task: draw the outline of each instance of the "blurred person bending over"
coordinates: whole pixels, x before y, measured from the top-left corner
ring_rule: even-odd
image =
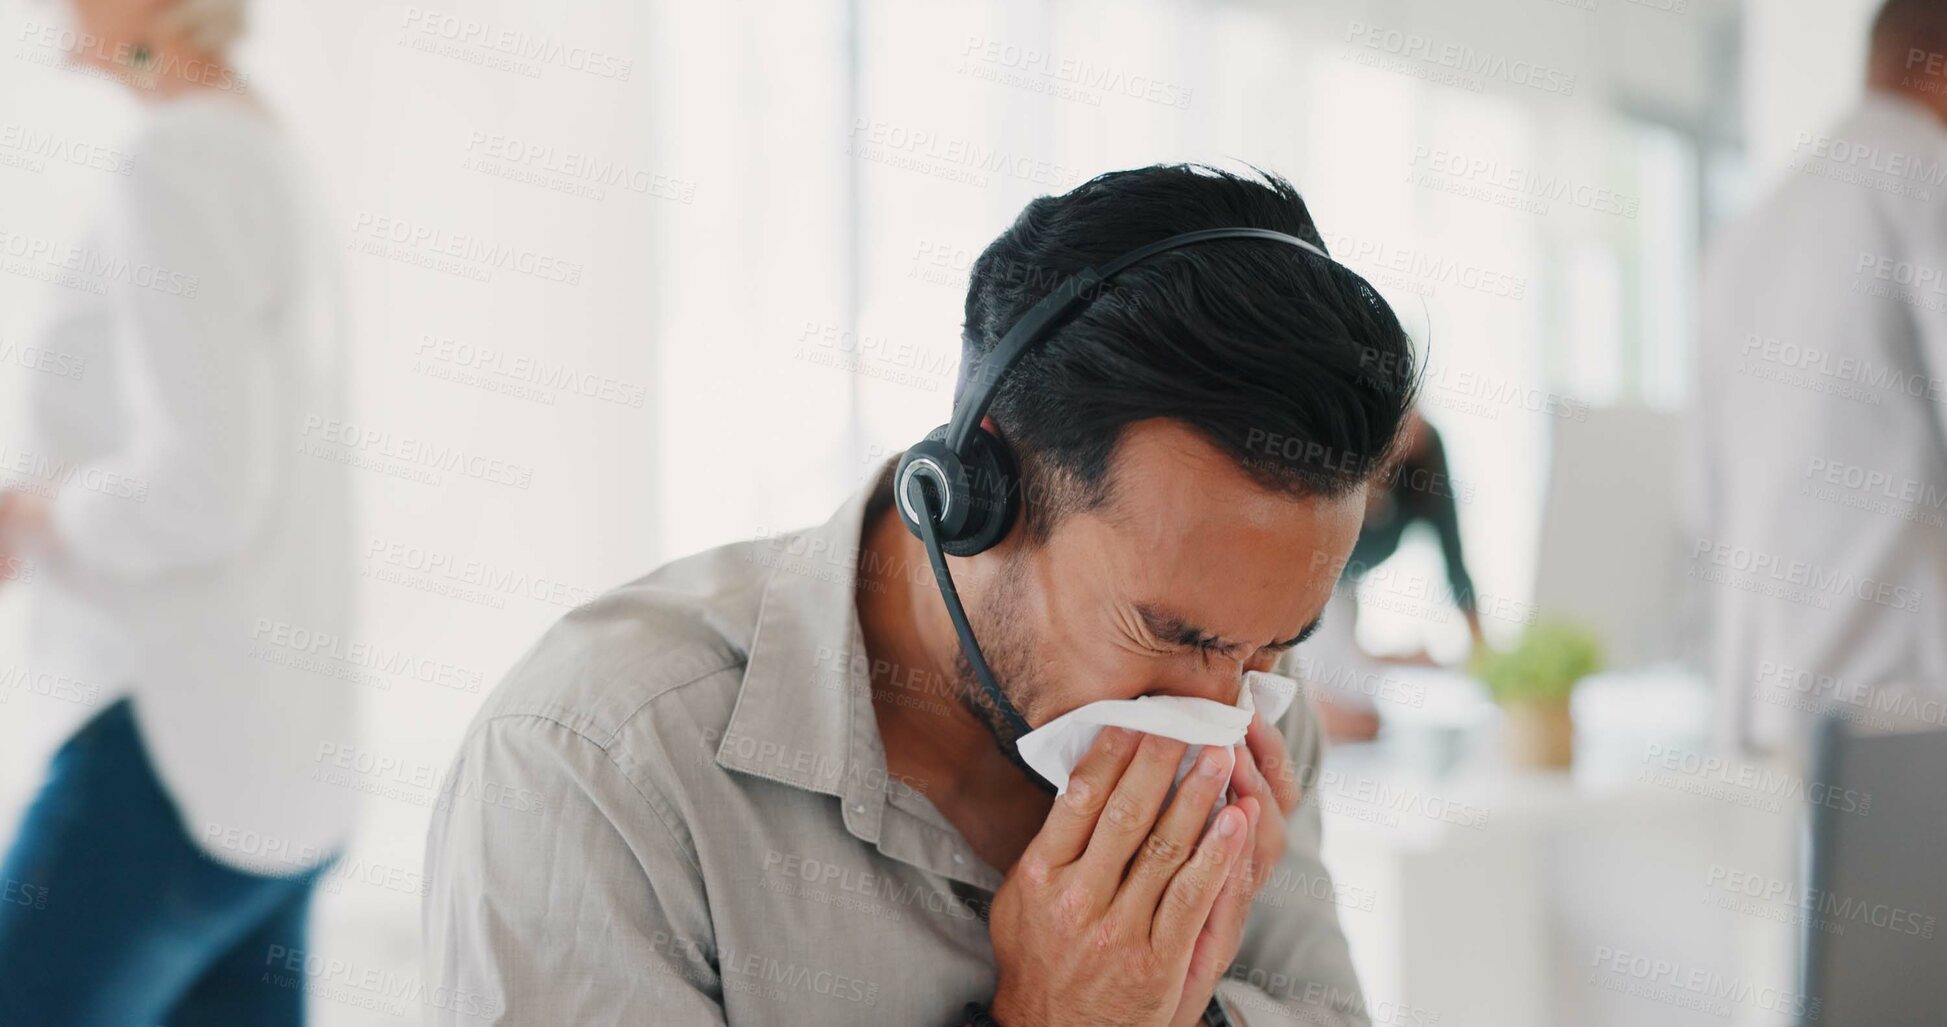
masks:
[[[1441,435],[1415,410],[1410,416],[1400,459],[1381,487],[1371,489],[1362,527],[1343,578],[1352,586],[1396,553],[1408,528],[1423,523],[1435,531],[1453,603],[1468,626],[1470,639],[1477,646],[1483,642],[1482,627],[1461,540],[1457,498]],[[1426,665],[1433,661],[1423,651],[1403,661]]]
[[[342,383],[329,252],[312,229],[301,171],[272,119],[239,86],[224,54],[243,25],[239,0],[75,0],[76,27],[96,39],[80,56],[130,87],[142,110],[127,175],[115,179],[97,228],[80,249],[102,267],[126,267],[97,290],[60,289],[41,344],[83,362],[79,380],[39,375],[12,467],[32,466],[0,492],[0,563],[32,564],[30,669],[37,678],[76,682],[86,705],[40,703],[35,712],[70,729],[6,854],[1,876],[46,896],[45,905],[0,903],[0,1023],[25,1025],[298,1024],[308,983],[283,957],[304,954],[307,902],[325,861],[351,824],[353,793],[309,775],[322,746],[345,744],[352,713],[344,682],[290,666],[305,654],[279,642],[285,625],[324,638],[343,630],[349,585],[346,483],[337,463],[296,454],[306,418],[334,416]]]
[[[1835,126],[1801,132],[1783,182],[1715,242],[1705,269],[1695,449],[1690,574],[1709,598],[1711,670],[1718,693],[1720,740],[1750,752],[1802,756],[1817,712],[1829,710],[1866,727],[1922,719],[1940,725],[1947,684],[1947,281],[1947,48],[1947,0],[1889,0],[1873,22],[1866,94]]]
[[[1304,702],[1273,724],[1256,717],[1243,745],[1211,748],[1166,803],[1184,743],[1105,730],[1056,800],[1019,763],[1016,731],[974,679],[922,548],[896,511],[889,463],[823,526],[684,558],[567,616],[509,673],[469,730],[447,781],[451,795],[525,789],[526,808],[456,800],[437,808],[429,840],[425,962],[434,987],[477,996],[517,1023],[948,1024],[984,1016],[1002,1024],[1196,1024],[1216,995],[1237,1023],[1365,1024],[1368,1018],[1333,904],[1312,898],[1325,884],[1318,803],[1300,801],[1322,757],[1320,726]],[[1383,472],[1412,400],[1412,361],[1399,322],[1360,278],[1324,256],[1275,240],[1225,238],[1169,250],[1125,271],[1006,374],[985,424],[1019,460],[1024,508],[993,549],[946,560],[1005,699],[1035,728],[1090,702],[1153,695],[1236,703],[1245,671],[1269,669],[1313,630],[1359,531],[1369,480]],[[966,302],[962,367],[973,368],[1057,281],[1180,232],[1249,226],[1321,241],[1304,202],[1287,183],[1177,165],[1105,174],[1064,195],[1035,200],[975,263]],[[1233,803],[1209,819],[1227,771]]]
[[[1423,523],[1434,531],[1442,557],[1451,600],[1467,625],[1472,646],[1478,649],[1485,642],[1472,580],[1466,564],[1460,530],[1457,494],[1440,434],[1415,409],[1409,417],[1400,458],[1388,477],[1370,487],[1361,532],[1342,576],[1335,605],[1344,610],[1344,623],[1331,625],[1329,654],[1312,661],[1325,685],[1311,688],[1328,736],[1335,741],[1369,740],[1377,735],[1381,719],[1372,695],[1331,687],[1335,681],[1364,681],[1371,671],[1384,664],[1435,666],[1435,661],[1423,648],[1408,656],[1374,656],[1358,645],[1354,630],[1358,615],[1357,589],[1367,575],[1396,554],[1408,528]]]

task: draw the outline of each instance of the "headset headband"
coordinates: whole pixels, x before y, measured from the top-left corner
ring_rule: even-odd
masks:
[[[1164,252],[1211,240],[1242,238],[1264,239],[1296,246],[1331,261],[1331,257],[1316,245],[1296,236],[1266,228],[1230,227],[1194,231],[1169,237],[1130,251],[1101,266],[1086,268],[1064,281],[1025,313],[970,375],[961,402],[957,403],[944,441],[949,449],[963,453],[969,438],[991,407],[1002,379],[1027,350],[1094,298],[1099,287],[1127,268]]]

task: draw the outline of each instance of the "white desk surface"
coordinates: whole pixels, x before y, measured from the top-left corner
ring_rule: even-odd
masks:
[[[1792,843],[1805,809],[1779,786],[1731,788],[1737,770],[1703,770],[1708,699],[1701,682],[1676,672],[1604,676],[1587,682],[1576,696],[1577,762],[1573,772],[1545,773],[1512,769],[1499,754],[1499,713],[1478,684],[1450,670],[1390,668],[1425,697],[1417,707],[1381,704],[1386,726],[1378,742],[1334,748],[1312,789],[1325,818],[1325,858],[1334,876],[1335,896],[1377,1023],[1444,1026],[1778,1024],[1794,986],[1790,911],[1742,904],[1723,882],[1731,872],[1791,879]]]

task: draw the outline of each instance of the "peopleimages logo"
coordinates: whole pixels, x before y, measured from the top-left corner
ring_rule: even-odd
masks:
[[[1648,782],[1775,813],[1781,810],[1779,799],[1827,807],[1846,814],[1867,815],[1872,807],[1872,793],[1806,779],[1794,773],[1771,766],[1691,751],[1658,743],[1647,744],[1637,778]]]
[[[1893,284],[1934,293],[1947,293],[1947,275],[1938,267],[1860,251],[1855,263],[1855,273]]]
[[[1891,177],[1921,182],[1937,187],[1947,183],[1947,163],[1919,155],[1884,149],[1875,142],[1860,142],[1825,134],[1800,131],[1795,136],[1793,150],[1807,150],[1816,159],[1850,166]]]
[[[1411,247],[1407,247],[1335,233],[1321,233],[1336,260],[1360,270],[1365,277],[1372,278],[1390,273],[1393,280],[1403,285],[1453,285],[1499,298],[1518,300],[1524,298],[1529,281],[1524,277]]]
[[[488,282],[494,270],[508,270],[567,285],[580,285],[585,269],[582,263],[516,246],[490,242],[474,236],[406,219],[360,211],[353,216],[351,227],[356,250]]]
[[[138,49],[134,42],[111,42],[99,36],[57,24],[44,24],[29,20],[23,22],[17,39],[43,48],[44,56],[16,53],[30,62],[45,65],[60,63],[60,59],[44,51],[54,51],[71,57],[112,66],[116,70],[101,76],[124,82],[131,81]],[[221,63],[166,53],[152,59],[155,78],[190,82],[224,91],[242,90],[247,84],[248,78]],[[84,62],[80,67],[96,74],[101,74]]]
[[[865,160],[908,169],[974,185],[988,185],[988,175],[1001,175],[1038,185],[1066,189],[1079,181],[1078,170],[1064,165],[926,129],[914,129],[901,124],[856,117],[851,128],[851,155]]]
[[[422,333],[414,349],[414,372],[496,393],[553,405],[558,393],[571,393],[584,398],[636,408],[646,406],[647,385],[583,369],[563,361]]]
[[[25,483],[32,492],[35,482],[43,482],[67,488],[76,488],[116,498],[140,502],[146,501],[150,492],[150,483],[145,479],[92,465],[62,460],[43,453],[16,449],[0,443],[0,481],[8,474],[31,480]]]
[[[524,814],[540,815],[546,812],[545,796],[538,791],[515,784],[463,773],[454,778],[439,767],[347,744],[325,743],[320,744],[312,762],[311,780],[424,807],[446,810],[454,799],[465,799]]]
[[[1933,915],[1883,902],[1873,902],[1840,895],[1808,885],[1800,885],[1765,874],[1712,864],[1706,876],[1706,886],[1732,895],[1777,904],[1808,915],[1820,922],[1842,927],[1848,923],[1878,928],[1901,934],[1932,940],[1937,929],[1937,918]]]
[[[495,1019],[505,1012],[505,1001],[499,996],[436,985],[429,988],[417,977],[336,957],[329,957],[303,949],[274,944],[267,946],[260,983],[299,990],[315,997],[403,1017],[414,1007],[442,1009],[464,1019]]]
[[[1806,479],[1901,503],[1918,505],[1933,509],[1947,509],[1947,492],[1931,483],[1908,476],[1897,476],[1882,470],[1817,456],[1808,457],[1804,475]]]
[[[993,80],[1026,88],[1037,78],[1052,85],[1037,90],[1099,106],[1103,94],[1113,94],[1184,110],[1191,102],[1192,91],[1187,87],[1151,76],[1072,57],[1063,57],[1034,48],[969,35],[960,55],[1000,71],[1020,74],[1022,80],[998,75]],[[970,67],[963,63],[963,73]],[[1072,87],[1064,90],[1053,86]]]
[[[1847,385],[1858,385],[1865,389],[1898,392],[1930,402],[1941,402],[1947,391],[1942,379],[1860,356],[1842,354],[1818,347],[1747,332],[1740,345],[1740,357],[1789,371],[1797,371]],[[1868,391],[1846,395],[1877,404],[1880,400]],[[1817,391],[1835,391],[1829,387]]]
[[[1916,589],[1825,567],[1816,564],[1718,540],[1700,537],[1694,540],[1691,556],[1694,565],[1743,575],[1744,580],[1767,583],[1787,589],[1804,589],[1812,593],[1851,598],[1902,611],[1918,611],[1922,597]],[[1735,579],[1726,579],[1723,583],[1735,583]]]
[[[171,296],[195,298],[200,284],[198,276],[142,261],[103,253],[87,247],[62,243],[0,227],[0,257],[25,261],[28,268],[39,268],[49,273],[64,272],[77,278],[72,283],[64,280],[56,283],[84,287],[90,292],[104,293],[106,284],[123,284]]]
[[[1436,41],[1419,33],[1387,28],[1353,20],[1344,34],[1344,40],[1376,53],[1411,61],[1479,79],[1493,79],[1551,94],[1573,96],[1576,86],[1576,75],[1528,60],[1513,59],[1463,44]]]
[[[1761,661],[1756,678],[1763,700],[1779,705],[1795,705],[1779,697],[1781,693],[1795,693],[1805,699],[1795,707],[1840,716],[1856,722],[1885,727],[1904,722],[1947,726],[1947,701],[1891,684],[1877,685],[1771,661]]]
[[[82,681],[61,673],[33,669],[17,664],[0,671],[0,703],[5,703],[14,691],[91,707],[97,705],[103,689],[99,683]]]
[[[565,607],[580,606],[596,597],[595,590],[524,571],[514,571],[479,559],[464,559],[443,551],[396,540],[374,537],[366,545],[364,553],[370,568],[365,576],[460,598],[498,600],[508,594]]]
[[[808,320],[802,325],[795,357],[806,362],[900,385],[931,390],[941,390],[956,374],[959,366],[958,351],[935,346],[923,347],[911,338],[856,332],[834,324]]]
[[[1640,211],[1640,199],[1636,196],[1556,174],[1545,173],[1507,163],[1493,156],[1442,147],[1416,146],[1408,166],[1453,182],[1479,186],[1543,204],[1557,202],[1596,213],[1635,219]],[[1546,213],[1546,206],[1540,206],[1533,212]]]
[[[87,357],[33,345],[23,346],[10,342],[0,342],[0,364],[11,364],[33,371],[71,380],[83,379],[87,365]]]
[[[1820,1007],[1820,1000],[1805,995],[1671,959],[1598,944],[1590,961],[1591,981],[1594,985],[1720,1016],[1730,1016],[1733,1004],[1817,1020]]]
[[[904,875],[883,873],[771,848],[765,854],[762,866],[767,880],[816,886],[815,890],[801,896],[817,901],[817,891],[844,893],[864,899],[861,911],[899,920],[901,910],[917,908],[929,913],[969,921],[979,919],[979,914],[968,902],[949,890],[933,887],[924,881],[906,879]]]
[[[10,877],[0,881],[0,903],[24,907],[37,910],[45,909],[48,903],[50,892],[47,886],[21,881]]]
[[[520,29],[503,28],[469,17],[407,5],[403,10],[401,43],[415,49],[430,50],[443,56],[461,57],[461,53],[440,51],[439,44],[473,50],[514,62],[533,62],[529,67],[513,62],[503,68],[538,78],[538,67],[551,65],[616,81],[628,81],[633,71],[633,60]]]
[[[684,203],[693,201],[696,184],[616,160],[568,148],[558,148],[550,143],[505,134],[469,131],[465,148],[467,154],[493,162],[465,165],[514,180],[522,180],[508,170],[516,168],[552,176],[595,190],[585,194],[600,199],[603,189],[614,188]]]
[[[257,618],[250,635],[254,641],[307,656],[330,660],[348,667],[360,668],[454,690],[477,693],[482,690],[484,676],[480,671],[418,656],[377,644],[347,639],[333,632],[313,630],[303,626],[269,618]]]
[[[70,137],[61,133],[38,130],[18,123],[0,123],[0,151],[11,151],[10,156],[31,164],[30,170],[42,171],[47,163],[92,169],[127,176],[134,167],[134,156],[118,149]]]
[[[460,447],[397,435],[387,430],[307,414],[300,433],[303,438],[314,438],[347,450],[363,452],[417,467],[522,489],[529,488],[533,474],[532,466],[513,463],[467,451]]]

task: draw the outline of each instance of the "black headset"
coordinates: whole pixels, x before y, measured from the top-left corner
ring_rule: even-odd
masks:
[[[1022,505],[1017,466],[1003,441],[980,426],[1006,375],[1026,353],[1091,302],[1109,280],[1125,270],[1159,254],[1198,243],[1229,239],[1259,239],[1287,244],[1332,261],[1321,248],[1297,236],[1266,229],[1235,227],[1186,232],[1152,243],[1071,276],[1027,311],[967,377],[949,421],[903,453],[894,478],[894,498],[905,526],[922,541],[963,652],[984,692],[1004,717],[1016,740],[1032,729],[1001,690],[975,638],[944,558],[946,553],[965,558],[989,550],[1009,533]],[[1010,746],[1003,749],[1043,789],[1053,794],[1055,787],[1026,766]]]

